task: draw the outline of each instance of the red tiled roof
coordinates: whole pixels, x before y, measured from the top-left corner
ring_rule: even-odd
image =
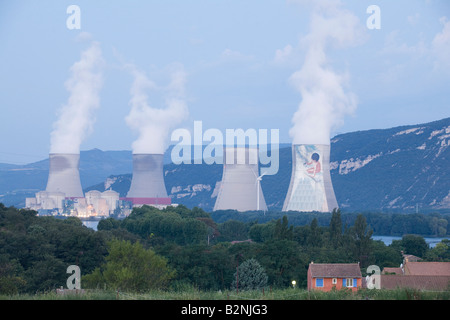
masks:
[[[406,262],[404,268],[405,266],[405,275],[419,275],[440,276],[450,276],[450,262]]]
[[[442,291],[448,290],[450,287],[450,276],[438,276],[404,275],[386,275],[382,274],[380,279],[380,283],[381,289],[387,289],[408,288],[421,290]]]
[[[358,278],[362,277],[360,269],[359,264],[355,263],[356,264],[332,264],[310,263],[309,267],[312,277],[322,277],[327,278],[340,277],[344,278],[347,277]]]

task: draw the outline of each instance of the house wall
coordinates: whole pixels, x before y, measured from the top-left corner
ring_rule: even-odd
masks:
[[[327,292],[328,291],[332,290],[332,288],[336,288],[338,290],[343,288],[343,278],[335,278],[337,279],[337,283],[335,284],[331,283],[333,278],[320,278],[323,279],[323,287],[316,287],[316,278],[312,277],[310,273],[308,271],[308,290],[319,290]],[[346,287],[349,289],[353,291],[357,291],[362,285],[362,279],[360,278],[356,278],[357,280],[356,287]]]

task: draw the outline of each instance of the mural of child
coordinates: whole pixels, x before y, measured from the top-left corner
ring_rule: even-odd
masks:
[[[310,167],[308,169],[307,167],[307,172],[310,177],[315,177],[316,175],[317,174],[321,172],[321,165],[319,161],[320,157],[318,153],[313,153],[311,157],[311,161],[307,163],[304,164]]]

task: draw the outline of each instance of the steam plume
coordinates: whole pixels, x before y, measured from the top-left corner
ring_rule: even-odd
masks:
[[[340,1],[327,0],[309,2],[314,6],[310,26],[310,32],[303,40],[308,47],[302,68],[290,76],[290,83],[302,94],[302,100],[292,119],[293,125],[290,132],[294,144],[329,144],[331,130],[341,124],[345,115],[353,113],[357,105],[356,96],[350,92],[346,92],[345,88],[348,82],[348,75],[335,73],[329,66],[326,50],[330,47],[344,47],[356,44],[361,39],[358,30],[362,30],[358,20],[351,12],[341,8]]]
[[[70,69],[71,73],[71,77],[66,81],[65,86],[70,95],[66,104],[61,108],[58,120],[54,124],[54,129],[51,134],[51,140],[50,153],[79,153],[81,143],[92,130],[93,123],[95,122],[93,111],[99,107],[100,103],[99,92],[102,86],[102,78],[101,69],[104,63],[99,43],[93,42],[90,47],[81,53],[81,59],[72,65]]]
[[[156,108],[149,106],[148,101],[147,89],[160,90],[153,82],[149,80],[145,74],[131,65],[126,65],[134,78],[130,92],[131,96],[130,102],[131,110],[125,120],[129,127],[138,133],[138,138],[132,143],[132,149],[134,154],[142,153],[153,154],[163,154],[167,147],[171,130],[187,117],[188,113],[187,106],[183,98],[186,75],[182,66],[178,65],[173,68],[171,75],[171,81],[169,85],[162,90],[168,94],[165,100],[166,108]]]

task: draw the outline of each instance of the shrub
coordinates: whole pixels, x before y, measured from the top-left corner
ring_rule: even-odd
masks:
[[[241,264],[238,268],[234,276],[234,279],[232,284],[232,288],[240,290],[254,290],[263,288],[267,285],[268,277],[263,267],[259,263],[256,259],[248,259]]]

